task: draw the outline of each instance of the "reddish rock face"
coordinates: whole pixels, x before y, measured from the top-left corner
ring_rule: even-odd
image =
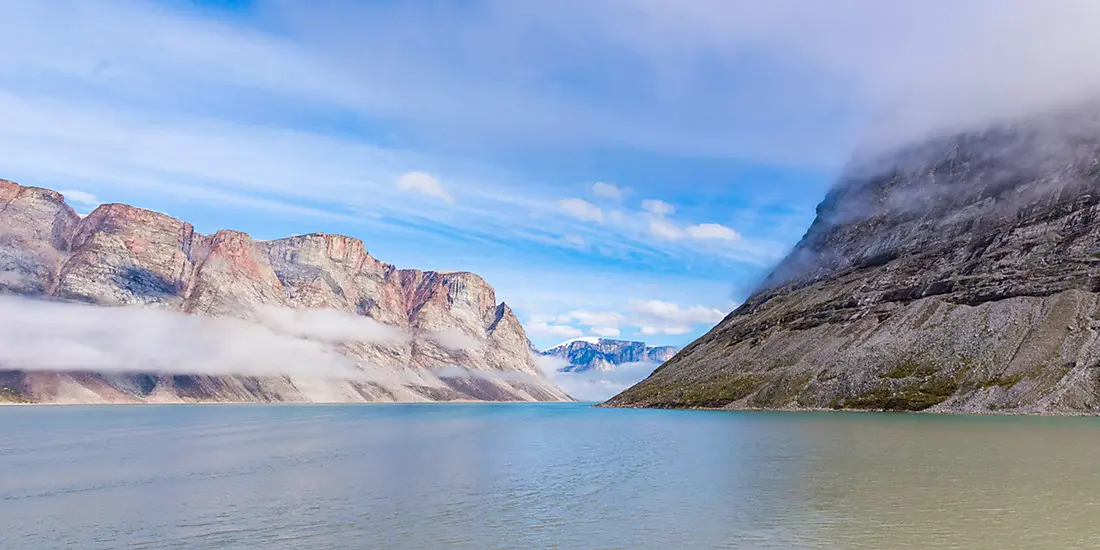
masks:
[[[563,400],[570,398],[540,374],[520,323],[506,304],[497,304],[494,290],[477,274],[399,270],[372,257],[359,239],[317,233],[264,242],[253,241],[246,233],[222,230],[211,236],[198,235],[189,224],[166,215],[121,204],[106,204],[81,219],[56,192],[0,180],[0,292],[80,301],[105,306],[131,305],[159,307],[202,316],[256,318],[266,308],[325,308],[363,316],[404,331],[409,337],[382,344],[341,344],[337,350],[357,364],[384,368],[396,376],[416,372],[416,382],[386,383],[350,380],[330,382],[321,398],[291,377],[266,378],[148,374],[112,375],[89,373],[27,373],[16,370],[0,371],[0,381],[16,398],[35,401],[288,401]],[[469,370],[473,377],[433,377],[431,373],[458,367]],[[448,345],[435,335],[447,333],[473,345]]]
[[[53,292],[61,265],[67,255],[79,217],[65,202],[61,194],[45,189],[21,186],[6,180],[0,180],[0,277],[0,282],[15,292],[36,294]]]
[[[108,305],[155,304],[177,307],[183,303],[183,294],[194,266],[190,256],[194,233],[191,225],[162,214],[119,204],[108,204],[100,206],[78,223],[72,241],[71,256],[62,269],[58,279],[57,296]]]

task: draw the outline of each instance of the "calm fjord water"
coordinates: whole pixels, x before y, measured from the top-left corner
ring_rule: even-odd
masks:
[[[1031,548],[1094,548],[1100,546],[1100,419],[944,416],[888,414],[706,412],[596,409],[583,405],[441,405],[0,407],[0,548]]]

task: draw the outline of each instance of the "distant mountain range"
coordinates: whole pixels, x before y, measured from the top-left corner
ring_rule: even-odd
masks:
[[[652,347],[643,342],[588,337],[569,340],[542,352],[544,356],[558,357],[569,362],[559,370],[563,372],[607,371],[614,370],[618,365],[643,362],[662,363],[671,358],[679,348],[668,346]]]

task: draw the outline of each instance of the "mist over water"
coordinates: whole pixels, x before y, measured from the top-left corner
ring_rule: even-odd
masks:
[[[1095,419],[796,413],[740,413],[594,409],[584,405],[434,405],[274,406],[0,407],[0,548],[392,548],[1092,548],[1100,544],[1100,470],[1100,422]]]

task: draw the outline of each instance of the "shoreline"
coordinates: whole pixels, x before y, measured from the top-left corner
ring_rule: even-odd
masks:
[[[672,407],[635,406],[609,405],[605,403],[596,404],[594,408],[614,409],[689,411],[724,412],[748,412],[827,413],[890,414],[988,417],[993,416],[1057,417],[1079,417],[1083,418],[1100,417],[1100,411],[1018,411],[1014,410],[996,411],[980,411],[934,410],[928,409],[917,411],[873,409],[798,408],[752,408]]]
[[[450,401],[369,401],[357,402],[335,401],[314,401],[308,402],[286,401],[267,402],[253,401],[182,401],[160,402],[137,401],[115,402],[18,402],[0,401],[0,407],[86,407],[109,406],[201,406],[214,405],[245,406],[254,405],[258,406],[269,405],[285,406],[340,405],[441,405],[452,404],[456,405],[475,404],[498,405],[519,404],[584,404],[589,402],[569,401],[490,401],[468,400],[452,400]]]
[[[539,404],[584,405],[590,408],[616,410],[641,410],[682,412],[769,413],[838,413],[946,416],[981,417],[1060,417],[1100,418],[1100,411],[1089,412],[1067,411],[968,411],[942,410],[900,411],[868,409],[795,408],[728,408],[682,407],[610,406],[603,402],[559,401],[499,401],[454,400],[450,401],[396,401],[346,402],[335,401],[297,402],[219,401],[153,402],[136,401],[126,402],[53,403],[47,402],[16,402],[0,401],[0,407],[88,407],[111,406],[319,406],[353,405],[359,406],[414,405],[469,405],[473,404],[492,405],[530,405]]]

